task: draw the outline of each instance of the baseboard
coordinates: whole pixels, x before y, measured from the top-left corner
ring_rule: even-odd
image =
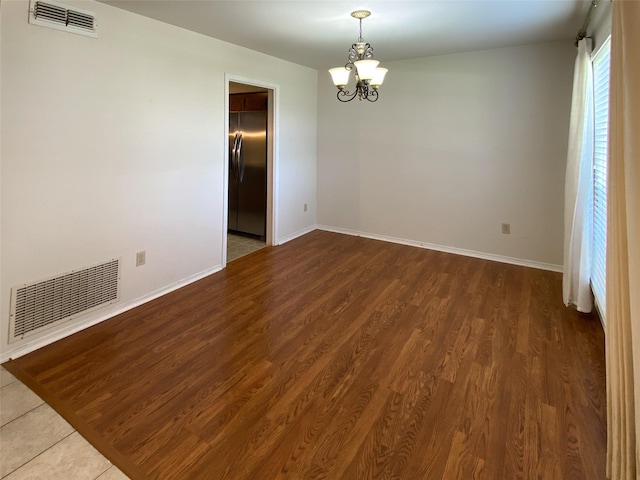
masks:
[[[313,231],[317,229],[317,225],[313,225],[311,226],[310,226],[295,232],[294,233],[279,239],[278,245],[281,245],[304,235]]]
[[[593,308],[595,309],[595,312],[599,319],[602,327],[603,331],[606,332],[606,328],[605,311],[601,306],[594,294],[594,304]]]
[[[23,343],[0,354],[0,363],[25,355],[47,345],[146,303],[205,277],[218,272],[222,269],[221,265],[212,268],[186,278],[136,299],[125,305],[116,305],[115,308],[96,316],[60,329],[29,342]],[[390,236],[375,234],[325,225],[312,225],[279,239],[279,246],[317,229],[321,230],[384,241],[411,246],[488,260],[551,271],[562,272],[562,265],[552,264],[457,248],[422,242]]]
[[[113,304],[113,308],[103,312],[98,311],[100,315],[81,320],[65,327],[61,327],[49,333],[45,336],[23,343],[0,353],[0,363],[23,356],[47,345],[116,316],[192,283],[222,270],[221,264],[188,277],[136,299],[124,305]]]
[[[373,239],[422,248],[466,256],[504,263],[557,272],[563,272],[562,265],[553,264],[487,253],[453,247],[445,246],[401,238],[358,231],[325,225],[316,225],[317,229],[322,230]]]

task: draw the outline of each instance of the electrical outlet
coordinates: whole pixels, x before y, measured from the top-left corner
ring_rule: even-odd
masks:
[[[502,234],[510,234],[510,224],[508,223],[503,223],[501,224]]]
[[[136,266],[141,266],[145,264],[146,262],[146,251],[141,251],[136,253]]]
[[[304,206],[304,212],[307,212],[307,203],[305,203]]]

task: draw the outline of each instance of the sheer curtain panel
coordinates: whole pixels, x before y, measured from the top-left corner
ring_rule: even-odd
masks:
[[[635,50],[640,47],[640,1],[614,0],[612,7],[613,13],[611,44],[609,183],[607,200],[608,214],[606,313],[607,415],[608,438],[607,459],[607,475],[612,480],[637,480],[640,475],[640,52]]]
[[[592,231],[592,212],[591,207],[592,183],[592,169],[594,140],[593,74],[591,60],[591,39],[585,38],[578,43],[578,53],[575,64],[570,125],[568,153],[565,182],[563,299],[566,305],[575,304],[578,310],[586,313],[591,311],[593,304],[593,297],[590,285],[590,274]]]

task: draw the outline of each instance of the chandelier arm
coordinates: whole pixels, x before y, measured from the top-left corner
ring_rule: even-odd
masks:
[[[339,90],[337,93],[337,99],[342,102],[345,103],[350,101],[354,99],[358,94],[358,89],[357,89],[352,93],[348,92],[350,91],[344,90]]]
[[[367,42],[366,47],[366,49],[363,55],[364,58],[366,59],[373,58],[373,49]]]
[[[349,50],[348,53],[348,65],[353,65],[354,60],[355,61],[360,60],[360,58],[357,51],[356,44],[353,44]]]
[[[364,98],[370,102],[376,102],[378,99],[378,91],[374,89],[370,89],[372,90],[369,90]]]
[[[350,64],[358,60],[369,59],[373,59],[373,49],[370,44],[363,42],[356,43],[352,44],[352,45],[348,52],[348,58]]]

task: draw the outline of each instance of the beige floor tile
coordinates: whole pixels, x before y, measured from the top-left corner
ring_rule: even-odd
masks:
[[[39,397],[23,384],[19,381],[15,381],[1,388],[0,389],[0,426],[4,425],[31,410],[38,406],[44,404],[43,400]]]
[[[3,367],[0,367],[0,387],[3,387],[7,385],[16,381],[17,379],[9,372]]]
[[[53,479],[76,480],[92,480],[97,478],[111,467],[111,463],[83,438],[75,432],[7,476],[4,480],[48,480]]]
[[[104,473],[95,480],[128,480],[129,478],[116,467],[114,465]]]
[[[231,234],[228,234],[227,239],[227,262],[231,261],[265,247],[266,243],[262,241],[252,238]]]
[[[73,433],[73,428],[48,405],[43,404],[10,422],[0,428],[0,478],[15,470],[34,458],[59,441]]]

